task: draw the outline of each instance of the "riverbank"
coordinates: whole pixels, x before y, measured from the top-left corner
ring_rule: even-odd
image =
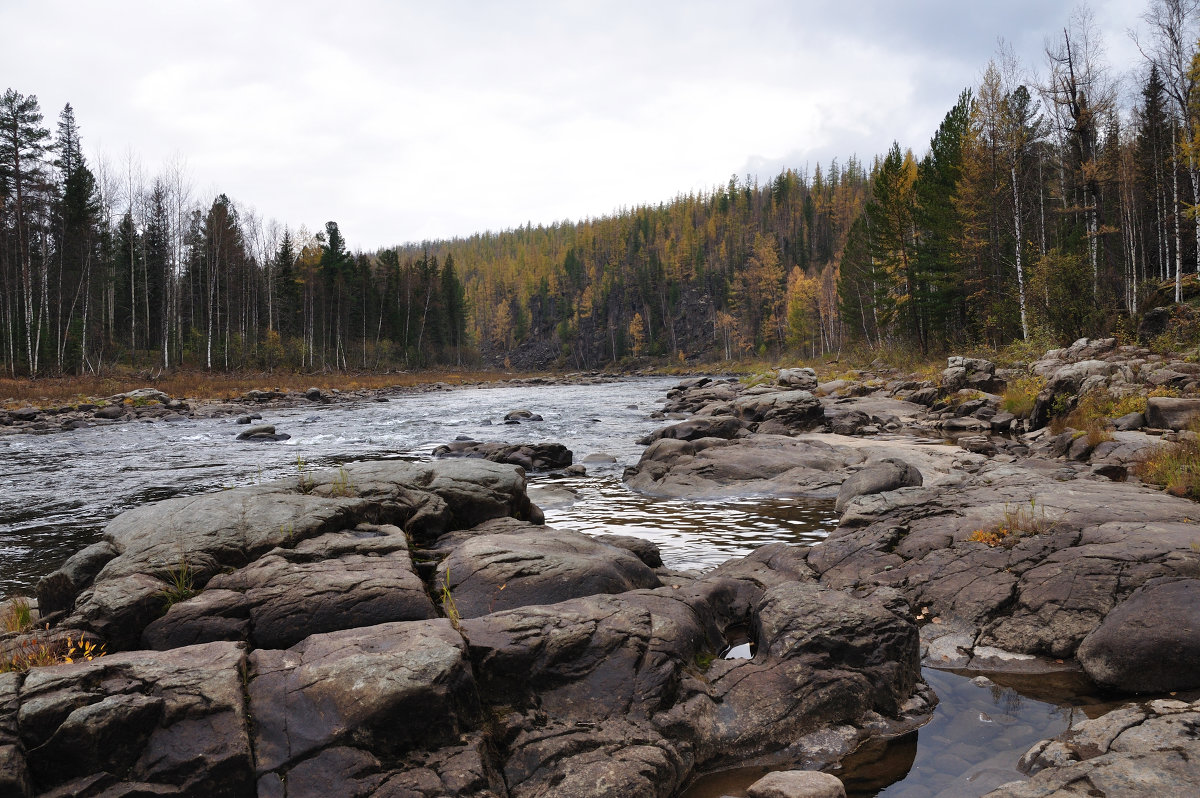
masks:
[[[919,679],[918,665],[989,672],[1084,673],[1114,696],[1174,691],[1173,701],[1139,702],[1103,715],[1080,737],[1038,743],[1021,768],[1038,776],[1026,786],[999,786],[1020,773],[998,770],[974,786],[1004,795],[1068,795],[1073,771],[1082,773],[1107,796],[1132,796],[1126,785],[1152,782],[1166,794],[1184,794],[1200,785],[1196,690],[1200,635],[1194,627],[1200,584],[1195,503],[1138,482],[1136,464],[1170,438],[1184,443],[1200,404],[1186,396],[1150,396],[1144,410],[1097,426],[1106,436],[1065,426],[1086,395],[1146,395],[1158,384],[1185,394],[1196,377],[1187,363],[1109,341],[1084,341],[1026,365],[1042,381],[1024,415],[1001,411],[1001,392],[1021,375],[978,359],[954,358],[934,380],[882,371],[823,381],[806,369],[782,370],[769,381],[687,380],[668,393],[660,427],[642,436],[646,449],[624,474],[628,486],[682,502],[743,495],[833,500],[839,525],[816,545],[769,544],[704,574],[671,571],[645,542],[548,528],[515,467],[474,460],[365,463],[273,483],[149,504],[115,518],[102,537],[39,586],[38,609],[57,635],[108,647],[104,658],[0,681],[0,728],[19,791],[124,789],[136,782],[184,788],[184,792],[303,796],[306,783],[334,784],[334,792],[507,796],[676,795],[696,774],[737,764],[829,769],[862,744],[905,734],[928,719],[935,697]],[[79,773],[58,773],[48,765],[67,740],[84,753]],[[154,719],[151,737],[130,735],[130,717]],[[188,702],[197,678],[220,701]],[[99,741],[115,739],[129,755],[116,761]],[[407,722],[413,713],[440,719],[434,730]],[[228,729],[220,738],[192,733],[197,727]],[[9,650],[36,635],[6,637]]]

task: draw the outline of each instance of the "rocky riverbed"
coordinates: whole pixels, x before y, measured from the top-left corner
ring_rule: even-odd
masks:
[[[854,750],[910,733],[928,720],[938,699],[920,677],[920,666],[1028,676],[1075,671],[1127,703],[1032,747],[1019,764],[1031,780],[997,787],[991,796],[1144,796],[1146,784],[1168,796],[1200,793],[1200,533],[1196,504],[1137,482],[1131,468],[1165,439],[1182,437],[1200,409],[1189,364],[1109,341],[1083,340],[1012,373],[969,358],[953,358],[937,381],[879,371],[821,384],[808,369],[788,369],[767,385],[697,378],[672,389],[639,462],[624,473],[631,489],[683,501],[749,496],[833,500],[841,521],[821,544],[769,544],[705,573],[670,570],[646,540],[592,536],[549,526],[527,491],[525,467],[564,468],[563,452],[446,442],[452,460],[371,462],[261,485],[168,500],[128,510],[37,588],[43,631],[4,636],[5,653],[67,639],[106,646],[103,658],[0,675],[0,793],[18,795],[134,795],[677,796],[698,774],[757,762],[782,770],[833,769]],[[1124,397],[1167,384],[1186,396],[1153,396],[1139,418],[1113,418],[1107,440],[1044,426],[1092,391]],[[829,779],[790,774],[747,789],[750,796],[837,794]],[[1022,373],[1040,376],[1040,392],[1024,416],[1004,413],[998,394]],[[904,796],[936,795],[914,784]]]

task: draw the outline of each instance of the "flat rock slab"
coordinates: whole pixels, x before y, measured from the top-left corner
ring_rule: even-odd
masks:
[[[1200,577],[1200,552],[1194,551],[1196,505],[1137,485],[1083,477],[1058,482],[1038,461],[984,467],[958,487],[911,488],[855,499],[849,506],[840,527],[810,551],[807,562],[829,586],[879,584],[895,586],[926,615],[962,619],[981,633],[975,643],[1013,652],[1063,658],[1073,656],[1081,641],[1101,624],[1106,615],[1137,588],[1155,577]],[[997,535],[996,546],[977,540],[988,532]]]
[[[1138,705],[1128,705],[1079,724],[1056,738],[1035,744],[1021,760],[1021,768],[1034,775],[1029,782],[1006,784],[986,794],[985,798],[1083,798],[1088,795],[1109,798],[1144,798],[1148,796],[1190,796],[1198,794],[1200,774],[1200,702],[1190,703],[1172,700],[1160,700]]]
[[[707,438],[691,441],[663,438],[648,446],[636,467],[626,473],[626,482],[630,488],[649,495],[674,498],[703,499],[758,495],[834,498],[845,476],[840,470],[865,459],[856,453],[815,440],[803,440],[781,435],[758,434],[733,440]]]

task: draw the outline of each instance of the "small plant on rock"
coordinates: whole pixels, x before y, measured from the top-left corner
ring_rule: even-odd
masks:
[[[32,627],[32,610],[29,601],[24,597],[15,597],[8,604],[2,617],[3,631],[15,633],[24,633]]]
[[[440,592],[442,607],[445,615],[455,629],[460,629],[461,617],[457,608],[451,591],[450,582],[450,572],[448,566],[444,573],[443,581]]]
[[[974,530],[967,538],[968,541],[983,543],[992,548],[999,546],[1010,548],[1016,545],[1021,537],[1052,533],[1056,527],[1056,522],[1047,519],[1044,506],[1039,508],[1035,498],[1030,498],[1028,506],[1020,505],[1013,509],[1006,504],[1002,521],[994,525]]]
[[[24,672],[33,668],[91,660],[105,656],[104,645],[91,642],[81,636],[77,639],[69,635],[65,640],[48,640],[49,626],[47,626],[44,634],[33,635],[19,643],[16,649],[0,659],[0,673],[13,672]]]
[[[333,497],[349,497],[357,495],[357,490],[351,481],[349,475],[344,466],[339,466],[338,472],[330,486],[330,495]]]
[[[1035,404],[1037,397],[1045,386],[1045,379],[1039,376],[1034,375],[1025,377],[1019,377],[1009,381],[1002,399],[1002,406],[1003,410],[1019,418],[1027,418],[1031,413]]]
[[[312,476],[311,471],[306,468],[306,463],[302,456],[297,456],[298,484],[301,493],[310,494],[316,488],[316,483]]]
[[[181,556],[177,566],[168,570],[168,586],[161,591],[165,601],[165,610],[169,610],[174,604],[184,601],[196,595],[195,582],[195,575],[186,558]]]

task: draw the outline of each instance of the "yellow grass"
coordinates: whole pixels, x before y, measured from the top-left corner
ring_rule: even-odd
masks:
[[[282,372],[216,373],[201,371],[171,372],[155,378],[135,374],[27,379],[0,378],[0,401],[9,407],[28,405],[49,407],[76,404],[141,388],[155,388],[175,398],[202,400],[236,399],[251,390],[304,391],[313,386],[327,392],[334,389],[345,391],[408,388],[440,382],[453,386],[534,376],[530,373],[489,370],[448,370],[384,373],[353,373],[301,374]]]

